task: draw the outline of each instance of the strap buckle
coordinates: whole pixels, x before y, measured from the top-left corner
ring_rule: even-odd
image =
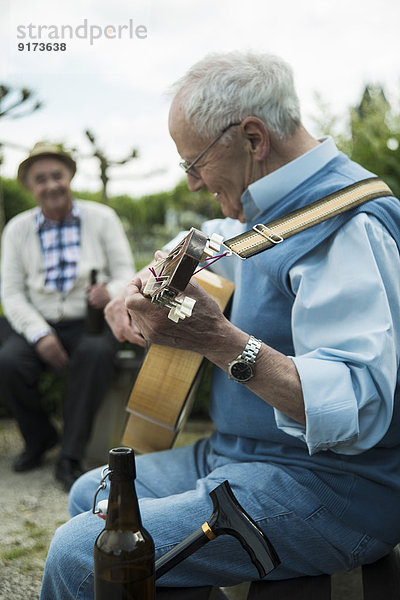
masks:
[[[271,243],[276,245],[284,241],[284,238],[280,235],[276,233],[271,229],[265,225],[260,223],[255,225],[254,225],[252,229],[268,240]]]

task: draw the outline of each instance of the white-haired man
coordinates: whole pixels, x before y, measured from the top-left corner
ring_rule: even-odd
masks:
[[[384,197],[311,228],[248,260],[225,259],[217,263],[221,273],[230,276],[236,285],[229,321],[195,282],[190,291],[197,300],[193,317],[175,325],[141,293],[141,279],[129,283],[125,301],[114,302],[107,308],[108,318],[118,338],[135,340],[139,334],[153,342],[202,352],[215,366],[211,394],[211,413],[217,432],[192,446],[137,458],[137,488],[143,521],[155,540],[157,558],[193,531],[193,515],[201,523],[210,512],[209,491],[227,478],[240,502],[261,527],[275,547],[282,564],[267,577],[276,579],[335,572],[383,556],[400,538],[400,467],[398,410],[399,330],[400,285],[391,274],[399,271],[399,203],[392,197]],[[207,57],[195,65],[175,86],[169,118],[170,133],[175,142],[192,191],[206,187],[220,204],[226,218],[204,224],[204,231],[217,232],[228,238],[259,223],[265,223],[372,175],[337,151],[332,139],[316,140],[302,126],[290,68],[279,57],[237,52]],[[84,581],[87,599],[92,592],[92,545],[102,526],[89,512],[100,472],[92,472],[77,481],[70,495],[71,521],[58,530],[50,548],[42,590],[42,599],[71,597]],[[256,572],[237,541],[223,535],[166,574],[157,584],[166,586],[231,585],[257,577]],[[235,358],[251,361],[253,374],[242,384],[230,367]]]

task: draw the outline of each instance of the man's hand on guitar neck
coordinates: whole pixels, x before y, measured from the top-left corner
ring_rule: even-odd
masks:
[[[197,301],[191,317],[175,323],[168,318],[168,311],[142,295],[143,281],[138,277],[128,284],[125,305],[131,317],[146,340],[158,344],[198,352],[206,356],[210,346],[217,346],[226,344],[226,328],[233,327],[225,317],[216,303],[193,278],[184,293]]]
[[[125,301],[127,290],[124,294],[115,298],[106,305],[104,312],[105,318],[115,337],[121,342],[127,341],[142,347],[146,347],[146,341],[141,334],[137,326],[126,308]],[[166,257],[168,253],[163,251],[156,251],[153,261],[136,274],[144,284],[150,276],[150,272],[149,268],[158,260]]]

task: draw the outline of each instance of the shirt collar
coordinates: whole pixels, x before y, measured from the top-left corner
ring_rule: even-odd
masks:
[[[59,222],[48,219],[43,213],[41,208],[37,206],[37,211],[35,215],[35,223],[36,231],[40,231],[41,228],[46,225],[47,227],[54,226],[59,224]],[[62,224],[71,224],[75,222],[79,224],[81,217],[81,210],[79,206],[75,200],[73,200],[73,205],[72,209],[70,213],[62,222]]]
[[[252,183],[243,194],[241,199],[246,221],[251,222],[260,214],[267,210],[281,200],[297,187],[313,175],[339,154],[339,152],[332,138],[328,136],[321,139],[319,144],[309,151],[273,172]]]

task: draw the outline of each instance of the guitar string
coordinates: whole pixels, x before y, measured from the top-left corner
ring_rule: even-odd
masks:
[[[192,274],[195,275],[204,269],[206,269],[219,260],[224,257],[231,254],[231,252],[227,251],[219,255],[213,257],[209,257],[204,260],[203,263],[207,263],[209,264],[205,264],[198,269]],[[155,271],[154,267],[149,267],[149,270],[152,274],[157,282],[161,281],[165,278],[161,277],[164,270],[165,266],[164,264],[159,274],[157,275]],[[210,261],[212,262],[207,262]]]
[[[208,261],[212,261],[198,269],[192,274],[195,275],[204,269],[208,268],[209,267],[217,261],[224,257],[231,254],[230,250],[225,252],[219,255],[213,257],[209,257],[204,260],[204,264]]]
[[[164,264],[159,274],[157,275],[155,271],[154,267],[149,267],[149,269],[152,274],[157,282],[161,281],[166,278],[161,276],[164,270],[165,266],[165,264]]]

